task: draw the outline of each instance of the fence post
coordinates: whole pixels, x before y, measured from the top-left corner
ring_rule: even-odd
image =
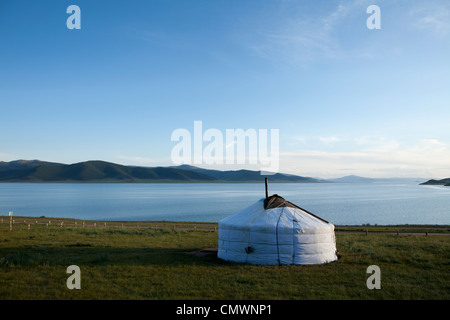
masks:
[[[13,212],[11,211],[9,212],[10,220],[10,226],[9,230],[11,231],[12,229],[12,225],[13,221],[12,220]]]

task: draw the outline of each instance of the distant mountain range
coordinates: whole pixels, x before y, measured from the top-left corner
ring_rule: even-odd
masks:
[[[187,165],[167,167],[150,167],[128,166],[102,161],[87,161],[69,165],[65,164],[49,162],[37,160],[19,160],[8,162],[0,162],[0,182],[259,182],[264,181],[264,176],[258,171],[245,170],[229,171],[210,170]],[[287,182],[306,183],[323,182],[322,180],[287,174],[277,173],[268,177],[270,182]]]
[[[436,180],[432,179],[427,181],[423,183],[420,184],[423,185],[439,185],[450,186],[450,178],[444,178],[446,179]]]
[[[403,183],[410,182],[408,183],[415,182],[420,182],[424,180],[423,178],[413,178],[415,177],[407,178],[396,177],[388,178],[372,178],[364,177],[353,175],[348,175],[350,176],[346,176],[339,178],[327,179],[326,181],[330,182],[351,183],[383,183],[390,182]]]
[[[9,162],[0,162],[0,182],[136,182],[150,183],[155,182],[216,182],[220,183],[231,182],[263,182],[265,177],[259,171],[245,170],[225,171],[206,169],[188,165],[161,167],[126,166],[104,161],[89,161],[72,164],[66,164],[35,160],[17,160]],[[267,176],[270,182],[315,183],[361,183],[384,182],[417,182],[424,185],[443,185],[450,186],[450,178],[439,180],[431,180],[421,183],[424,179],[418,178],[369,178],[353,175],[332,179],[325,179],[306,177],[289,174],[277,173]]]
[[[362,177],[354,175],[348,175],[350,176],[346,176],[339,178],[329,179],[326,181],[335,182],[373,182],[376,180],[372,178],[370,178]]]

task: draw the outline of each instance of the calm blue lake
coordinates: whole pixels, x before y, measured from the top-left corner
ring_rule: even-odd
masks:
[[[0,215],[8,215],[8,211],[13,211],[15,216],[31,216],[62,217],[92,220],[131,220],[135,221],[144,220],[193,221],[216,222],[265,197],[264,184],[210,184],[206,183],[196,184],[140,184],[114,183],[108,184],[98,183],[0,183]],[[297,184],[273,183],[269,186],[269,194],[277,194],[336,225],[357,224],[450,224],[450,187],[438,186],[420,186],[417,182],[405,183],[351,183]]]

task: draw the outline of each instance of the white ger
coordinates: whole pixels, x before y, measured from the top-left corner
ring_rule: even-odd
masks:
[[[337,254],[334,225],[301,208],[277,195],[268,196],[266,179],[266,198],[258,201],[252,205],[224,219],[219,222],[219,242],[218,257],[223,260],[241,263],[272,265],[286,265],[290,264],[301,265],[322,264],[338,260]]]

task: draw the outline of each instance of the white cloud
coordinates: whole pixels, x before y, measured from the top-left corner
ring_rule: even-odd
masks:
[[[389,140],[381,138],[370,143],[361,144],[359,139],[359,148],[355,148],[354,151],[342,151],[334,152],[319,150],[309,150],[305,149],[280,153],[280,172],[285,172],[325,178],[336,177],[351,174],[372,177],[416,177],[445,178],[450,177],[450,144],[434,139],[423,139],[410,146],[402,145],[394,140]]]
[[[442,1],[427,1],[426,3],[414,5],[409,11],[410,20],[413,26],[414,27],[420,30],[427,31],[434,35],[440,36],[444,37],[450,35],[450,8],[448,0]]]
[[[335,136],[327,136],[325,137],[319,137],[319,140],[325,144],[328,145],[335,142],[339,142],[341,139]]]
[[[341,0],[321,4],[314,10],[303,1],[288,1],[282,2],[282,9],[272,13],[261,23],[257,32],[252,32],[251,36],[246,39],[247,46],[259,57],[276,62],[288,63],[292,65],[308,66],[315,62],[332,61],[369,60],[402,56],[409,53],[408,48],[410,44],[417,45],[417,41],[424,38],[423,34],[418,38],[416,32],[420,31],[437,37],[446,38],[450,36],[450,8],[448,0],[417,1],[394,1],[380,0],[376,2],[372,0]],[[380,32],[368,30],[365,22],[369,16],[366,11],[369,5],[379,5],[381,12],[382,28]]]
[[[360,149],[365,152],[376,153],[383,153],[392,152],[398,149],[400,145],[399,142],[393,139],[389,139],[382,137],[377,137],[361,136],[363,137],[358,137],[354,139],[358,146],[362,148]]]
[[[277,16],[271,21],[265,21],[264,26],[258,35],[248,43],[249,47],[258,55],[264,58],[276,60],[286,60],[289,62],[304,65],[314,61],[345,58],[349,55],[348,48],[343,47],[342,38],[348,35],[339,28],[349,19],[353,19],[358,13],[364,17],[366,14],[366,9],[370,1],[366,0],[342,0],[338,5],[331,4],[320,11],[320,13],[308,11],[310,9],[303,7],[303,2],[288,2],[284,4],[285,9],[281,15]],[[361,23],[362,28],[365,28],[365,23]]]

